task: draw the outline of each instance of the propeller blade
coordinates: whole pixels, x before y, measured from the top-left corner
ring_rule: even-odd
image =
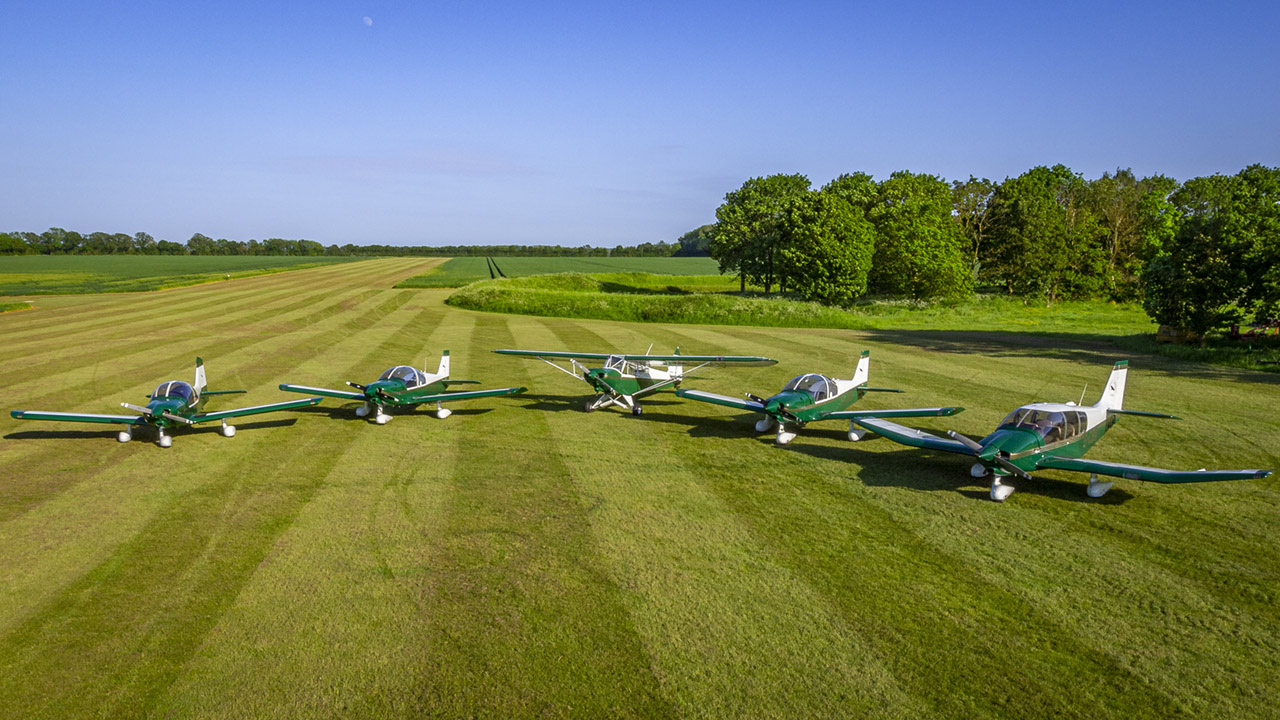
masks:
[[[162,413],[162,417],[178,422],[183,423],[189,425],[194,425],[194,422],[192,420],[167,412]]]
[[[363,391],[367,390],[367,387],[358,383],[347,381],[346,384],[359,390]]]
[[[956,440],[970,449],[976,455],[980,455],[983,449],[982,445],[968,437],[953,430],[948,430],[947,435]]]
[[[1007,470],[1020,477],[1028,480],[1032,479],[1031,475],[1002,456],[996,455],[993,459],[999,464]]]
[[[149,408],[135,405],[125,402],[119,403],[123,407],[153,418],[155,413]]]
[[[763,405],[767,402],[762,398],[751,393],[745,393],[745,397],[755,402],[759,403]]]

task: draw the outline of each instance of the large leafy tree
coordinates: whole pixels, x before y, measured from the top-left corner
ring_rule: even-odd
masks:
[[[835,194],[823,191],[806,193],[790,201],[785,207],[780,225],[782,241],[779,252],[780,281],[791,291],[806,299],[833,305],[846,304],[865,292],[875,243],[874,229],[861,210]]]
[[[874,293],[917,298],[957,297],[971,294],[973,287],[971,265],[967,257],[963,235],[952,217],[952,193],[949,185],[937,176],[900,171],[879,184],[875,201],[867,215],[876,229],[875,253],[869,278],[870,291]]]
[[[710,255],[710,246],[715,226],[710,224],[701,226],[682,235],[677,241],[678,247],[672,255],[678,257],[702,257]]]
[[[989,255],[991,251],[990,245],[987,241],[990,233],[990,205],[998,184],[986,178],[979,179],[971,175],[967,181],[952,181],[952,201],[954,209],[954,218],[967,242],[968,254],[976,279],[986,280],[990,273]]]
[[[1041,296],[1051,302],[1064,298],[1088,297],[1101,289],[1105,260],[1102,244],[1103,228],[1088,202],[1086,180],[1061,164],[1053,167],[1036,167],[1016,178],[1005,179],[990,201],[993,272],[1012,294]]]
[[[743,289],[747,283],[764,286],[766,292],[771,292],[778,279],[778,251],[781,240],[781,222],[788,203],[809,191],[810,181],[803,175],[777,175],[749,179],[738,189],[727,194],[723,203],[716,211],[717,220],[710,246],[711,256],[718,261],[721,272],[735,271],[741,279]]]
[[[1139,290],[1138,273],[1154,258],[1173,235],[1176,225],[1176,214],[1168,196],[1179,186],[1176,180],[1160,175],[1139,179],[1128,169],[1118,169],[1114,175],[1106,173],[1089,185],[1090,206],[1096,213],[1104,231],[1102,238],[1106,264],[1103,289],[1115,299],[1126,300],[1134,298]]]

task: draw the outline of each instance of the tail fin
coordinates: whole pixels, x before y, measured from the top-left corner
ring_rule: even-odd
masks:
[[[869,351],[865,350],[862,352],[853,377],[852,381],[855,386],[865,385],[869,379]]]
[[[193,388],[198,396],[206,389],[207,384],[203,361],[200,357],[196,357],[196,363],[195,376],[193,384]]]
[[[1128,365],[1127,359],[1115,363],[1100,399],[1094,407],[1103,407],[1110,410],[1122,410]]]
[[[438,377],[445,378],[449,377],[450,367],[450,359],[449,350],[443,350],[441,359],[437,373]]]

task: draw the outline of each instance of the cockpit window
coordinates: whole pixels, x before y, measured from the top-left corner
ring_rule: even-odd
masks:
[[[807,391],[812,395],[815,401],[821,401],[827,399],[833,384],[824,376],[817,374],[807,374],[791,379],[784,388],[785,391]]]
[[[423,384],[423,378],[421,372],[410,366],[396,366],[384,372],[379,378],[379,380],[395,379],[404,382],[407,386],[411,387]]]
[[[184,402],[190,404],[194,395],[194,390],[188,383],[180,381],[171,381],[160,384],[152,393],[152,399],[169,398],[173,398],[180,399]]]
[[[1000,427],[1005,428],[1017,428],[1031,430],[1037,433],[1048,443],[1057,442],[1075,434],[1074,429],[1069,435],[1065,430],[1066,418],[1063,412],[1040,410],[1025,408],[1020,408],[1009,415],[1002,423]]]

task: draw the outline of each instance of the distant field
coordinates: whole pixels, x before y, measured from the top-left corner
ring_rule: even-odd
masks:
[[[236,278],[358,260],[362,258],[334,257],[208,256],[142,256],[118,255],[96,256],[41,256],[0,257],[0,296],[148,291],[203,283],[228,277]]]
[[[679,276],[718,275],[718,263],[710,258],[635,258],[577,257],[560,258],[544,257],[502,257],[494,259],[504,275],[511,277],[569,272],[584,273],[648,273]],[[398,284],[398,288],[460,287],[474,281],[489,278],[490,274],[484,257],[461,257],[450,259],[432,272],[410,278]],[[727,281],[731,284],[737,280],[729,277]]]
[[[0,314],[0,387],[10,408],[116,413],[169,377],[190,380],[195,356],[203,356],[211,387],[249,392],[212,399],[214,409],[297,398],[276,388],[281,381],[340,388],[402,363],[434,365],[449,348],[455,378],[530,388],[525,395],[455,403],[444,421],[427,406],[380,426],[353,416],[357,403],[331,399],[312,409],[243,418],[233,439],[210,427],[179,430],[167,451],[143,430],[121,445],[111,427],[0,419],[0,718],[669,718],[1066,719],[1275,718],[1280,702],[1280,479],[1167,486],[1120,479],[1104,499],[1086,497],[1087,476],[1046,470],[998,505],[962,458],[871,439],[850,443],[845,422],[813,422],[787,447],[753,431],[755,416],[662,393],[646,400],[643,417],[611,410],[580,412],[588,386],[539,362],[490,353],[495,348],[656,351],[767,355],[777,366],[714,370],[685,386],[726,394],[770,394],[804,371],[849,377],[861,351],[871,350],[871,384],[906,391],[865,397],[857,409],[957,404],[963,414],[908,424],[982,437],[1015,405],[1044,399],[1094,401],[1115,359],[1130,359],[1125,408],[1173,413],[1181,422],[1125,416],[1089,454],[1094,459],[1181,468],[1280,466],[1280,377],[1127,351],[1107,337],[1107,307],[1061,312],[1054,336],[1040,334],[1041,310],[997,302],[953,318],[929,309],[914,328],[812,329],[624,322],[472,312],[443,304],[448,291],[391,289],[401,279],[427,272],[434,260],[388,258],[139,295],[46,296],[30,311]]]

